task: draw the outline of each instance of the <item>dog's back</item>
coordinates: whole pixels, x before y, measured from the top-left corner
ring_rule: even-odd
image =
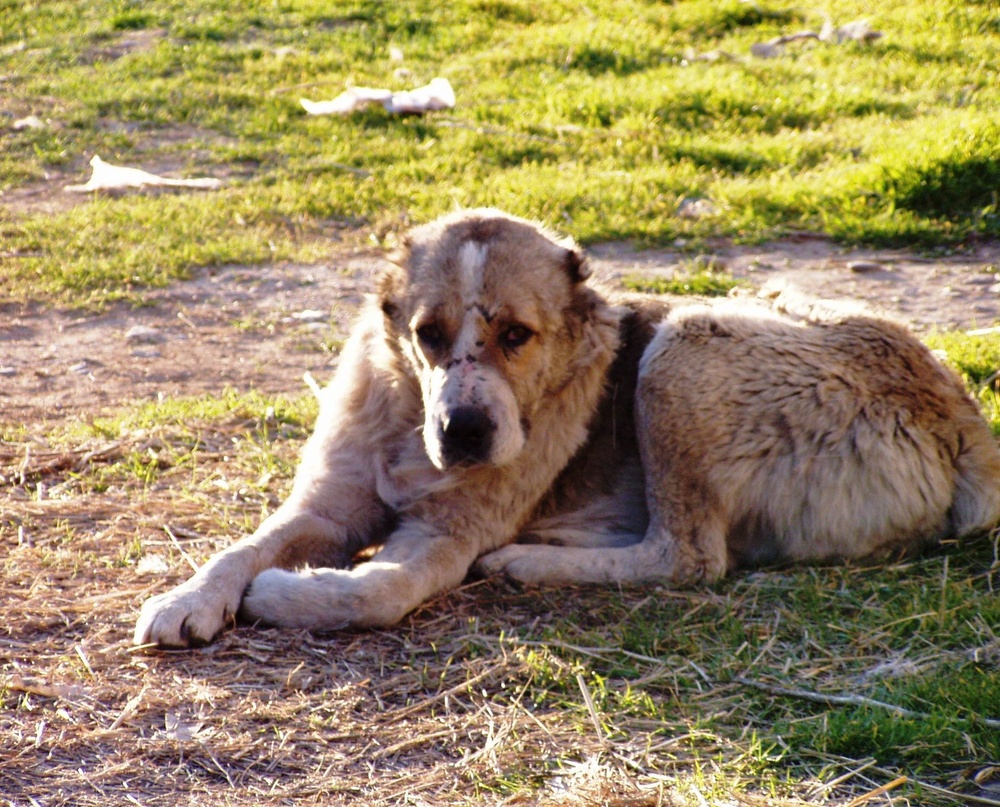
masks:
[[[654,485],[673,474],[684,478],[704,495],[703,507],[716,509],[727,534],[728,566],[771,560],[813,560],[862,556],[885,547],[916,544],[988,529],[1000,521],[1000,452],[989,429],[958,378],[900,325],[864,315],[798,322],[763,311],[722,307],[681,311],[667,320],[646,355],[643,371],[644,424],[656,433],[646,444],[650,461],[660,467]],[[650,491],[673,509],[672,481],[663,492]]]

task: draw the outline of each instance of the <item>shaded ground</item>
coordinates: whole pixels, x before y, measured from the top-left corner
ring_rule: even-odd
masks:
[[[26,423],[98,411],[130,401],[213,393],[230,386],[239,389],[256,388],[268,394],[301,392],[306,371],[324,384],[352,319],[384,260],[380,253],[337,246],[326,265],[299,266],[229,267],[200,271],[194,279],[145,294],[148,305],[134,308],[122,302],[99,314],[34,306],[0,305],[0,421]],[[790,284],[817,297],[853,297],[911,323],[916,329],[990,327],[1000,319],[1000,245],[989,244],[953,257],[926,258],[899,251],[842,250],[823,238],[805,238],[752,247],[721,246],[707,254],[754,288]],[[668,274],[686,258],[676,251],[637,251],[622,244],[605,244],[590,250],[597,276],[614,284],[625,276]]]

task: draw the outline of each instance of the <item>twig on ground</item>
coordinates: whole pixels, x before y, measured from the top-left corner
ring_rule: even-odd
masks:
[[[955,791],[930,784],[924,781],[916,779],[911,776],[907,779],[912,785],[928,791],[946,796],[960,803],[984,805],[988,807],[1000,807],[1000,801],[986,797],[965,793],[959,793]],[[883,775],[894,776],[895,772],[872,765],[871,770]]]
[[[321,386],[310,372],[306,371],[303,375],[303,380],[306,385],[318,400],[322,398],[322,390]]]
[[[602,746],[607,744],[607,740],[606,731],[602,724],[592,697],[583,675],[578,673],[576,676],[576,680],[592,723],[595,729],[596,734]]]
[[[428,709],[432,705],[463,692],[496,672],[497,667],[489,667],[473,677],[431,697],[420,700],[414,704],[396,709],[385,715],[395,721],[404,716]]]
[[[174,546],[179,552],[184,560],[187,562],[194,572],[199,571],[199,566],[187,552],[180,543],[174,532],[169,525],[164,524],[163,529],[166,533]]]
[[[760,690],[771,694],[795,698],[828,705],[841,705],[864,706],[886,710],[901,717],[925,720],[931,718],[928,714],[907,709],[896,705],[855,694],[841,695],[824,694],[808,690],[778,686],[738,676],[734,679],[739,684]],[[1000,720],[988,718],[977,715],[967,715],[965,719],[995,728],[1000,728]]]
[[[899,776],[893,780],[853,799],[848,803],[847,807],[859,807],[872,799],[882,795],[904,784],[909,781],[907,776]]]

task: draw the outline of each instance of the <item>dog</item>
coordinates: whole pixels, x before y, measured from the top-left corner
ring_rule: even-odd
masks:
[[[352,332],[307,444],[288,499],[251,534],[211,558],[189,581],[144,603],[135,631],[135,644],[180,647],[207,643],[238,617],[247,621],[320,631],[393,624],[431,596],[462,583],[472,568],[536,586],[589,583],[685,585],[717,581],[733,569],[762,564],[848,560],[987,531],[1000,521],[1000,448],[959,378],[901,326],[863,312],[740,302],[672,306],[654,299],[613,301],[589,284],[586,256],[573,244],[528,221],[485,209],[459,212],[409,233]]]

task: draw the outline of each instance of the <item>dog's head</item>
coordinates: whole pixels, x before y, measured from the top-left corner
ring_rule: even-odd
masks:
[[[454,466],[505,465],[521,454],[537,410],[569,383],[583,358],[586,324],[601,299],[582,282],[588,273],[582,252],[570,241],[557,238],[536,224],[491,210],[472,210],[455,214],[411,231],[379,286],[379,298],[389,338],[420,383],[424,412],[423,422],[425,450],[435,466],[443,470]]]

